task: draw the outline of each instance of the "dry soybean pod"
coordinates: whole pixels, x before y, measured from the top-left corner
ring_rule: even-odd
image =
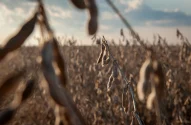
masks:
[[[19,107],[20,104],[22,99],[21,94],[21,89],[18,88],[16,93],[14,97],[14,99],[11,104],[8,108],[3,110],[3,111],[0,112],[0,124],[3,125],[9,122],[14,116],[16,112],[18,107]]]
[[[165,78],[166,79],[162,68],[162,64],[159,62],[155,60],[154,62],[153,60],[153,67],[154,73],[153,77],[156,88],[156,91],[157,97],[160,103],[162,100],[162,99],[165,95],[165,80],[166,82]]]
[[[85,9],[86,7],[84,0],[70,0],[73,4],[73,5],[79,9]]]
[[[101,51],[97,61],[97,63],[98,65],[101,61],[102,63],[102,59],[105,49],[105,48],[104,44],[101,44]]]
[[[49,34],[49,37],[53,37],[54,36],[53,31],[50,26],[48,20],[44,6],[44,5],[41,0],[37,0],[39,1],[39,12],[43,18],[42,19],[43,24],[47,30]],[[42,32],[42,31],[41,30],[41,32]]]
[[[5,80],[2,84],[0,88],[0,97],[1,97],[12,91],[15,91],[13,90],[17,89],[18,85],[19,85],[19,81],[20,81],[22,76],[24,75],[24,71],[21,71],[15,74],[12,74],[12,75],[8,77],[9,78]]]
[[[109,78],[109,80],[107,84],[107,91],[109,92],[111,88],[113,81],[114,83],[114,78],[112,74],[111,74]]]
[[[11,104],[10,106],[11,108],[15,108],[15,109],[19,108],[19,107],[23,101],[25,101],[29,96],[32,92],[32,87],[33,89],[34,82],[28,81],[26,82],[28,83],[24,83],[24,80],[20,81],[22,82],[18,88],[15,94],[14,99]]]
[[[95,2],[95,0],[86,0],[86,4],[89,10],[90,18],[88,22],[88,31],[89,35],[92,35],[96,33],[98,28],[98,11],[97,6]]]
[[[14,115],[16,110],[11,108],[6,108],[8,109],[4,109],[0,111],[0,124],[3,125],[7,123],[12,119]]]
[[[62,56],[60,51],[59,48],[58,42],[54,37],[53,41],[54,53],[55,62],[56,60],[58,67],[59,68],[61,73],[60,72],[59,78],[60,76],[60,80],[61,80],[63,85],[66,86],[68,81],[67,75],[67,71],[65,62],[63,56]]]
[[[108,55],[107,56],[107,51],[106,49],[103,53],[102,60],[102,66],[104,67],[106,59],[107,59]]]
[[[22,97],[22,101],[24,101],[28,98],[29,98],[33,91],[35,82],[32,78],[31,80],[29,80],[27,81],[25,90],[23,92]]]
[[[0,111],[0,124],[3,125],[7,123],[12,119],[15,114],[21,103],[27,99],[32,92],[33,91],[31,91],[34,85],[34,82],[32,81],[28,81],[25,87],[26,88],[18,88],[15,95],[14,99],[9,107]]]
[[[112,74],[115,79],[117,78],[119,73],[118,74],[117,61],[115,60],[113,61]]]
[[[30,20],[26,22],[18,32],[17,34],[10,38],[3,48],[0,51],[0,60],[4,58],[8,53],[15,50],[21,46],[33,31],[37,20],[37,16],[38,14],[36,11],[32,18],[30,18]]]
[[[143,64],[140,70],[139,75],[139,80],[137,86],[137,92],[139,100],[143,101],[144,100],[146,91],[148,90],[149,82],[148,83],[150,76],[151,71],[152,73],[152,68],[151,63],[152,63],[150,59],[147,59]]]
[[[70,117],[70,118],[74,125],[76,124],[83,125],[85,124],[85,120],[84,122],[83,118],[79,112],[73,101],[69,96],[65,89],[61,85],[60,87],[60,82],[55,73],[54,69],[52,65],[53,57],[53,47],[51,42],[46,42],[43,47],[41,54],[42,54],[42,67],[43,73],[48,84],[49,88],[50,94],[54,101],[58,104],[65,107],[66,109],[66,111]]]

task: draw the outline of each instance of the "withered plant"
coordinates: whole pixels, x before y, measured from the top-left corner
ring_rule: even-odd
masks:
[[[50,100],[52,100],[50,104],[53,109],[55,106],[55,117],[56,115],[55,125],[64,124],[82,125],[86,124],[83,118],[74,103],[69,94],[68,90],[65,88],[68,83],[67,67],[64,59],[60,51],[59,44],[54,35],[54,33],[49,24],[48,19],[46,15],[46,11],[42,0],[38,0],[38,6],[35,11],[32,17],[27,21],[24,24],[16,34],[9,39],[6,43],[0,50],[0,60],[4,59],[8,54],[18,49],[26,40],[33,31],[37,23],[39,24],[42,37],[41,49],[41,55],[40,60],[42,72],[46,81],[43,86],[45,91],[49,93]],[[1,94],[0,96],[4,96],[11,91],[11,92],[15,90],[16,95],[15,95],[14,99],[9,107],[0,112],[0,124],[4,124],[10,121],[15,114],[20,105],[28,98],[32,91],[34,85],[33,81],[26,82],[22,78],[26,72],[23,70],[15,74],[9,76],[0,86]],[[98,25],[97,20],[98,16],[98,12],[96,4],[94,0],[79,1],[71,0],[71,1],[77,8],[82,9],[88,9],[90,17],[88,24],[88,31],[91,36],[96,33]],[[64,114],[62,116],[60,109],[63,107]],[[44,38],[48,35],[48,39]]]
[[[96,4],[96,0],[69,0],[73,5],[79,9],[84,11],[88,11],[87,30],[89,35],[93,35],[92,40],[98,44],[94,46],[77,46],[75,38],[70,39],[57,37],[52,29],[46,14],[46,8],[42,1],[38,0],[38,4],[33,14],[5,44],[0,50],[0,55],[1,69],[0,76],[1,80],[0,87],[0,124],[16,125],[17,124],[31,124],[38,125],[43,124],[51,125],[53,124],[58,125],[62,124],[67,125],[82,125],[86,124],[95,125],[104,125],[145,124],[180,124],[184,125],[191,124],[191,96],[191,75],[190,68],[191,64],[190,43],[186,37],[177,29],[177,36],[182,42],[182,47],[169,45],[165,38],[159,35],[155,36],[155,44],[151,44],[142,40],[123,16],[111,0],[105,0],[108,4],[120,18],[129,30],[132,37],[131,45],[124,46],[120,43],[119,47],[114,40],[107,40],[96,36],[98,29],[98,9]],[[33,32],[36,26],[40,27],[41,38],[36,38],[39,42],[39,47],[27,47],[21,46]],[[120,34],[123,41],[127,40],[125,31],[121,29]],[[61,46],[63,40],[67,45]],[[180,51],[181,59],[178,61]],[[143,56],[147,53],[146,60]],[[99,58],[95,58],[96,54]]]

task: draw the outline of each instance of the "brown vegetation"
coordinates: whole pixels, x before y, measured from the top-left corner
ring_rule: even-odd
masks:
[[[0,86],[0,124],[11,124],[15,125],[19,124],[33,124],[58,125],[62,124],[67,125],[83,125],[88,124],[93,125],[110,124],[137,124],[141,125],[148,124],[190,124],[191,118],[191,96],[190,61],[191,54],[190,50],[191,46],[186,37],[177,29],[177,36],[182,42],[182,46],[170,46],[159,34],[158,39],[158,44],[146,44],[132,28],[111,1],[107,0],[108,3],[119,16],[130,31],[133,38],[133,44],[130,45],[124,34],[123,30],[120,31],[126,46],[121,45],[117,45],[113,42],[107,41],[103,36],[103,39],[97,39],[95,34],[93,39],[99,45],[93,46],[75,46],[76,41],[72,42],[71,46],[59,46],[59,41],[55,38],[54,33],[48,21],[45,8],[42,0],[38,0],[38,6],[34,13],[32,18],[25,22],[18,32],[6,42],[6,43],[0,50],[0,77],[1,81]],[[73,0],[71,1],[78,9],[88,9],[90,15],[90,19],[88,23],[88,32],[91,36],[97,32],[98,24],[98,12],[96,4],[94,0],[81,0],[82,3]],[[37,22],[39,24],[43,44],[38,47],[20,47],[32,33]],[[146,60],[143,55],[147,55]],[[45,39],[46,35],[49,38]]]

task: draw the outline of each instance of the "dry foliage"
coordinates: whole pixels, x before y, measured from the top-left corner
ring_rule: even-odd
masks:
[[[147,45],[132,28],[111,1],[107,0],[108,3],[120,17],[130,31],[133,38],[133,43],[131,46],[122,29],[120,33],[124,42],[126,42],[126,46],[118,45],[114,42],[107,41],[104,37],[97,39],[95,34],[93,39],[99,46],[75,46],[75,42],[67,46],[60,46],[59,41],[55,37],[46,15],[46,9],[42,1],[38,0],[38,5],[32,17],[21,26],[20,30],[8,40],[4,46],[0,50],[0,66],[1,70],[0,75],[1,80],[0,89],[0,125],[31,124],[58,125],[62,124],[67,125],[83,125],[87,124],[94,125],[110,124],[108,125],[125,124],[191,124],[191,90],[191,73],[190,69],[191,63],[190,43],[186,37],[177,29],[177,36],[182,42],[182,46],[170,46],[165,39],[158,35],[158,44]],[[98,11],[95,0],[70,0],[78,9],[86,9],[89,11],[88,32],[91,36],[96,33],[98,28]],[[41,47],[20,47],[32,33],[37,23],[40,28],[42,39]],[[146,60],[140,52],[147,55]],[[17,54],[12,52],[17,50]],[[47,40],[44,36],[48,36]],[[146,97],[148,101],[144,101]],[[94,57],[97,55],[98,59]],[[15,57],[11,56],[12,53]]]

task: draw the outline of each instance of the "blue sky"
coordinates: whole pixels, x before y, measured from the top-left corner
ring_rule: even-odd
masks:
[[[169,43],[178,43],[178,40],[176,38],[176,29],[179,28],[190,41],[191,39],[191,10],[190,6],[191,4],[191,0],[112,0],[133,27],[135,31],[139,33],[142,38],[146,40],[152,41],[153,35],[159,33],[161,36],[166,37]],[[44,0],[46,5],[49,19],[52,26],[55,31],[57,36],[63,36],[69,38],[73,36],[82,43],[87,44],[91,44],[91,37],[88,36],[86,28],[86,24],[88,19],[88,12],[76,9],[68,0]],[[35,3],[28,0],[0,0],[0,41],[6,41],[6,38],[14,33],[17,29],[32,13],[35,8]],[[112,38],[116,40],[120,38],[119,32],[121,28],[125,29],[125,34],[129,34],[127,28],[126,30],[124,25],[118,17],[107,4],[104,0],[96,0],[99,8],[99,26],[98,35],[102,36],[103,35],[110,39]],[[39,36],[38,27],[37,27],[34,34],[28,39],[27,44],[36,44],[36,41],[32,38],[35,36]]]

